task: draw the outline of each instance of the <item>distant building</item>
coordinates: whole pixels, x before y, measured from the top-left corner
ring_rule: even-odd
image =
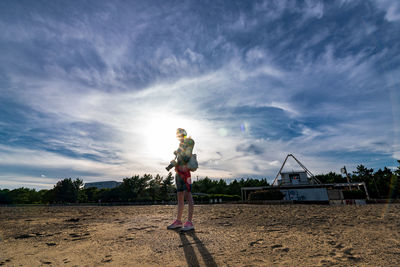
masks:
[[[310,184],[306,171],[296,171],[298,172],[293,171],[291,172],[281,172],[280,175],[281,175],[281,179],[278,180],[278,185],[291,185],[306,184]]]
[[[100,181],[102,182],[97,182],[85,183],[84,187],[85,189],[88,188],[94,187],[98,189],[109,189],[114,188],[120,185],[121,183],[122,182],[112,181]]]
[[[322,184],[300,161],[291,154],[288,154],[271,186],[257,187],[242,187],[241,190],[242,200],[244,201],[248,200],[248,195],[252,192],[262,190],[266,191],[271,190],[279,190],[284,196],[283,200],[309,202],[323,202],[334,203],[338,202],[342,203],[344,199],[342,190],[351,190],[352,187],[361,190],[363,187],[367,199],[369,199],[367,188],[364,182],[342,183],[336,183]],[[282,170],[286,162],[289,157],[292,157],[299,165],[303,169],[302,171],[282,172]]]
[[[312,179],[308,178],[307,171],[309,170],[303,170],[305,171],[280,172],[281,179],[277,179],[277,185],[282,193],[285,195],[284,200],[309,201],[329,201],[329,198],[327,190],[324,185],[321,187],[318,183],[314,183]]]

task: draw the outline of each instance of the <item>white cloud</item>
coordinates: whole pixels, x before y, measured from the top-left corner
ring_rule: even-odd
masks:
[[[258,101],[258,102],[251,103],[253,102],[248,102],[248,105],[254,107],[267,107],[276,108],[280,109],[284,111],[291,117],[295,117],[300,115],[299,111],[298,111],[288,102],[284,102],[272,101],[268,103],[261,103],[264,101]]]
[[[115,172],[116,175],[124,175],[128,170],[123,166],[98,162],[85,159],[72,158],[51,152],[40,150],[21,148],[17,148],[0,145],[0,154],[3,159],[1,163],[3,165],[20,166],[40,168],[44,171],[46,170],[51,170],[59,168],[66,169],[70,168],[78,171],[87,172],[93,172],[106,173],[107,170]],[[57,178],[46,176],[49,178]]]
[[[203,61],[204,56],[200,54],[195,52],[188,48],[187,48],[184,53],[185,56],[186,54],[189,58],[191,62],[199,62]]]
[[[264,59],[266,56],[264,51],[258,47],[257,47],[250,49],[246,54],[246,60],[247,62],[251,62],[259,60]]]
[[[5,188],[10,189],[14,189],[23,187],[27,188],[44,189],[49,189],[53,188],[53,187],[57,181],[56,179],[46,179],[44,180],[37,177],[28,176],[20,177],[22,176],[6,175],[0,175],[0,189]]]
[[[135,54],[142,48],[139,37],[156,36],[152,18],[143,13],[132,16],[132,25],[125,25],[130,31],[117,31],[101,28],[88,17],[72,20],[70,24],[34,14],[34,21],[42,25],[29,30],[19,24],[7,25],[0,21],[0,29],[4,29],[3,38],[30,44],[32,40],[59,40],[59,47],[46,54],[42,73],[26,71],[6,74],[12,87],[3,89],[20,103],[52,117],[51,122],[31,114],[33,126],[47,130],[50,125],[67,125],[79,123],[98,126],[99,135],[104,134],[98,141],[90,130],[77,127],[62,135],[46,137],[47,144],[60,148],[66,148],[77,155],[89,154],[99,159],[74,158],[40,150],[2,147],[1,158],[7,158],[2,164],[17,165],[40,168],[44,180],[37,180],[38,184],[57,179],[45,171],[50,168],[72,168],[77,171],[99,173],[100,177],[87,177],[87,179],[119,178],[138,173],[162,173],[177,144],[174,136],[176,127],[185,127],[196,141],[195,149],[203,166],[193,175],[229,178],[247,175],[274,176],[287,153],[293,153],[315,173],[336,170],[344,163],[339,158],[315,156],[328,151],[358,152],[369,151],[398,156],[399,147],[393,144],[393,135],[398,136],[399,127],[394,125],[392,131],[381,130],[388,129],[387,102],[373,98],[385,94],[379,90],[386,85],[376,69],[376,62],[385,57],[385,51],[371,56],[364,50],[338,57],[339,47],[349,48],[364,37],[378,30],[378,26],[367,23],[362,31],[354,30],[349,36],[355,38],[342,38],[327,45],[324,52],[318,56],[318,49],[309,51],[332,35],[329,29],[321,27],[296,49],[290,50],[297,59],[291,66],[280,62],[280,55],[275,55],[272,51],[284,51],[296,40],[292,31],[299,29],[307,19],[322,18],[325,11],[323,1],[305,1],[304,8],[299,9],[296,1],[266,1],[255,4],[257,18],[240,11],[237,17],[224,18],[228,25],[220,25],[206,37],[207,49],[194,45],[198,40],[187,41],[185,33],[180,34],[177,42],[162,42],[146,55]],[[282,119],[298,123],[295,130],[300,136],[284,141],[278,137],[258,139],[250,135],[258,122],[228,113],[238,107],[271,107],[283,110]],[[235,38],[266,21],[278,20],[287,11],[302,13],[302,20],[288,30],[279,23],[270,40],[282,40],[269,50],[260,43],[250,48],[250,44],[241,46]],[[85,57],[82,64],[63,65],[74,52],[88,55],[90,50],[101,63],[98,67]],[[397,21],[398,5],[388,1],[379,1],[389,21]],[[109,22],[110,28],[114,28],[112,12],[95,14],[103,22]],[[249,147],[256,146],[255,154],[237,150],[238,146]],[[397,122],[397,100],[392,100],[393,118]],[[216,51],[222,51],[217,60],[210,62]],[[265,129],[266,132],[279,133],[280,129]],[[84,43],[84,46],[71,46],[70,42]],[[172,35],[180,31],[171,26]],[[330,125],[322,121],[326,118],[332,120]],[[386,83],[395,86],[397,80]],[[317,108],[306,105],[314,102]],[[29,61],[23,66],[28,69]],[[169,20],[177,17],[172,14]]]
[[[264,64],[254,69],[246,69],[244,63],[236,59],[219,70],[211,73],[194,77],[182,77],[174,82],[159,82],[139,91],[102,92],[78,83],[72,83],[62,75],[55,75],[55,79],[47,81],[25,80],[27,88],[33,88],[19,96],[23,102],[47,114],[54,114],[59,122],[96,122],[104,124],[113,134],[107,142],[100,144],[90,140],[90,133],[68,139],[48,139],[50,143],[67,146],[79,154],[87,153],[102,156],[100,151],[107,150],[114,153],[119,157],[115,164],[102,163],[83,159],[72,159],[58,155],[45,153],[32,161],[25,155],[42,154],[37,152],[23,152],[15,154],[13,163],[27,164],[28,158],[30,162],[39,166],[48,167],[44,162],[61,168],[74,166],[77,170],[104,173],[104,177],[123,177],[138,173],[163,173],[165,165],[172,157],[171,151],[175,149],[174,129],[178,127],[186,127],[196,141],[196,148],[201,162],[207,163],[193,175],[229,178],[251,173],[257,175],[273,175],[277,168],[278,162],[288,153],[298,153],[300,158],[306,158],[310,164],[310,168],[320,172],[337,168],[333,161],[321,164],[319,158],[308,156],[323,151],[335,150],[354,151],[366,149],[378,152],[388,152],[390,148],[377,149],[373,142],[383,142],[386,137],[376,133],[377,138],[359,139],[363,131],[371,132],[368,120],[356,125],[337,125],[333,128],[323,128],[319,130],[303,127],[301,136],[286,142],[259,139],[257,145],[264,148],[266,152],[260,155],[242,155],[235,149],[238,144],[252,142],[252,137],[239,132],[229,132],[225,121],[217,122],[208,121],[213,115],[198,109],[217,96],[226,96],[220,106],[232,106],[251,105],[255,107],[274,107],[284,110],[293,117],[301,117],[302,111],[297,109],[290,98],[307,80],[290,81],[292,77],[299,77],[299,73],[287,73],[272,65]],[[332,49],[328,49],[322,61],[305,69],[303,74],[314,75],[313,70],[343,73],[349,70],[356,71],[358,58],[349,58],[338,61],[333,56]],[[271,93],[265,94],[266,89],[265,85],[259,88],[255,87],[250,90],[242,90],[241,84],[256,81],[261,75],[286,82],[295,82],[283,90],[270,87]],[[159,131],[159,135],[151,132],[157,147],[167,143],[160,152],[148,142],[148,133],[155,130]],[[332,112],[332,106],[321,107],[314,112],[322,114]],[[164,129],[151,125],[152,121],[165,122]],[[255,49],[250,57],[261,58],[262,54]],[[216,153],[221,153],[224,157],[214,160]],[[50,73],[58,73],[58,69],[48,69]],[[171,63],[179,65],[177,57]],[[24,77],[14,77],[21,83]],[[221,129],[226,129],[221,137]],[[319,136],[329,136],[319,140]],[[169,142],[164,136],[170,136]],[[87,146],[88,140],[93,145]],[[336,112],[341,112],[340,106]]]
[[[281,17],[286,8],[293,6],[293,1],[285,0],[280,0],[276,1],[264,0],[266,1],[257,2],[254,6],[254,12],[260,12],[264,14],[264,19],[271,21],[275,20]]]
[[[390,22],[396,22],[400,20],[400,5],[398,1],[392,0],[379,0],[374,2],[377,6],[377,7],[385,11],[385,19]]]
[[[305,5],[306,3],[306,7],[304,9],[304,16],[309,17],[315,17],[319,19],[323,17],[324,13],[324,9],[323,2],[322,2],[318,0],[306,0]]]

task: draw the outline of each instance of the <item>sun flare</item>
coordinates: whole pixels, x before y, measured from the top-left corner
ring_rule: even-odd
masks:
[[[173,151],[177,149],[179,144],[176,135],[176,128],[185,128],[189,136],[191,136],[191,132],[195,130],[196,126],[193,121],[178,115],[166,114],[150,114],[146,117],[146,121],[144,124],[144,142],[146,150],[148,155],[162,161],[168,162],[174,158]]]

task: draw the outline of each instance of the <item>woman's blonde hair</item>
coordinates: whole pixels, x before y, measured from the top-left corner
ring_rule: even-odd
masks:
[[[181,128],[178,128],[176,132],[177,135],[184,135],[182,136],[187,137],[187,131],[186,133],[185,129]]]

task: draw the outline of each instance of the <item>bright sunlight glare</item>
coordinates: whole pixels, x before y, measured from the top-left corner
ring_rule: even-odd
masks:
[[[182,116],[171,114],[165,114],[156,113],[152,114],[148,114],[143,128],[145,148],[149,156],[162,161],[168,162],[174,158],[173,152],[178,148],[179,142],[176,136],[176,128],[183,128],[188,132],[188,136],[192,136],[191,133],[196,131],[198,127],[195,121],[191,120]]]

